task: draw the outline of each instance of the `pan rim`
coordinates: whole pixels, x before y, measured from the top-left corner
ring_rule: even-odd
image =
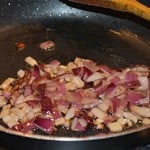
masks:
[[[109,133],[107,134],[105,133],[87,136],[79,137],[71,137],[67,136],[69,137],[64,136],[66,137],[60,136],[61,137],[57,136],[52,136],[42,135],[32,134],[19,132],[11,129],[8,129],[2,126],[0,126],[0,132],[2,132],[13,136],[17,136],[19,137],[33,139],[37,140],[52,141],[64,141],[68,142],[83,141],[101,140],[112,138],[119,137],[132,134],[139,133],[143,131],[145,131],[149,129],[150,129],[150,125],[145,125],[137,128],[125,130],[126,131],[115,133]]]

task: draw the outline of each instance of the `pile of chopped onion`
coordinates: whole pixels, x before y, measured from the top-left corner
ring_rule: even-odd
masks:
[[[87,127],[90,125],[100,130],[107,128],[112,132],[117,132],[122,131],[139,123],[143,125],[150,124],[150,67],[140,65],[129,68],[117,70],[112,69],[105,65],[100,65],[91,60],[79,58],[76,58],[73,62],[69,62],[66,66],[62,65],[58,60],[54,60],[49,63],[39,63],[31,57],[25,58],[25,62],[30,65],[30,68],[26,70],[18,70],[18,79],[10,78],[6,79],[0,86],[0,108],[1,106],[0,118],[8,128],[25,133],[33,133],[34,130],[39,129],[49,134],[56,132],[59,126],[65,127],[67,129],[79,132],[86,131]]]

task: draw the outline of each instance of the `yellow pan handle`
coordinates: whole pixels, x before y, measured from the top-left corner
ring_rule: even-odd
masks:
[[[123,12],[128,12],[136,15],[146,20],[150,21],[150,8],[144,5],[136,0],[68,0],[70,1],[83,4],[96,6],[101,7],[107,8]]]
[[[131,13],[136,15],[146,20],[150,21],[150,8],[142,4],[136,0],[111,0],[116,6],[116,10],[121,11],[123,11]]]

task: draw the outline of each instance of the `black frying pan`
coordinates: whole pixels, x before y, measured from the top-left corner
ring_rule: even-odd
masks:
[[[80,5],[71,3],[64,0],[60,1],[56,0],[47,0],[43,1],[39,0],[1,0],[0,3],[0,69],[0,80],[1,82],[8,77],[15,77],[17,71],[21,68],[25,68],[24,58],[29,55],[38,60],[46,62],[53,59],[57,59],[64,63],[71,61],[77,56],[80,57],[92,59],[98,62],[117,68],[130,66],[136,64],[141,64],[150,65],[150,23],[142,19],[130,14],[117,12],[105,9],[94,7],[87,7]],[[28,149],[37,150],[52,149],[56,150],[61,149],[81,150],[85,149],[89,150],[106,149],[118,150],[127,149],[134,149],[138,146],[150,143],[150,128],[144,127],[145,128],[134,129],[118,134],[109,134],[97,135],[96,131],[91,129],[85,133],[79,133],[67,132],[61,129],[57,132],[55,136],[36,136],[24,135],[1,129],[0,136],[0,145],[8,149],[13,150],[20,149],[24,150]],[[39,47],[39,43],[47,40],[53,40],[56,44],[56,49],[52,52],[43,52]],[[27,45],[24,50],[18,51],[14,44],[17,42],[23,42]],[[142,1],[145,5],[150,6],[150,2],[148,0]]]

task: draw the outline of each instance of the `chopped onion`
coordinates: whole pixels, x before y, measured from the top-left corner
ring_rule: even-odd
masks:
[[[96,72],[94,73],[87,78],[86,82],[93,82],[97,80],[100,80],[104,78],[104,75],[102,73]]]
[[[72,70],[74,74],[79,76],[84,80],[86,80],[92,73],[88,68],[84,67],[80,67],[76,68],[73,68]]]
[[[71,129],[75,131],[85,131],[86,127],[87,127],[87,123],[86,120],[82,119],[84,118],[79,118],[75,117],[72,122],[72,124]]]
[[[47,118],[37,117],[34,122],[37,126],[37,127],[46,132],[51,133],[54,131],[54,120]]]
[[[140,85],[138,89],[139,90],[148,90],[149,87],[150,89],[150,83],[148,79],[148,77],[143,76],[139,76],[138,79],[140,83]]]
[[[31,66],[34,67],[32,66],[38,65],[37,61],[33,58],[29,56],[25,58],[25,62]]]
[[[150,88],[149,67],[143,66],[138,66],[117,70],[112,69],[105,65],[99,65],[92,61],[87,59],[77,58],[72,62],[68,63],[68,65],[63,65],[57,60],[53,60],[46,64],[42,63],[38,64],[36,60],[29,56],[24,59],[31,66],[29,69],[19,73],[20,74],[17,79],[9,78],[2,83],[0,94],[0,108],[1,106],[0,119],[10,128],[20,132],[33,134],[37,128],[49,134],[53,134],[58,128],[58,126],[63,126],[74,131],[79,132],[86,131],[88,125],[96,126],[97,129],[103,129],[106,127],[112,132],[120,132],[127,127],[131,127],[143,120],[143,124],[148,124],[150,111]],[[42,43],[46,45],[50,43]]]
[[[143,95],[140,94],[136,92],[131,92],[133,91],[129,92],[128,93],[126,98],[130,101],[129,102],[132,104],[138,104],[140,100],[144,98]]]
[[[140,83],[137,77],[137,73],[136,75],[135,73],[130,71],[131,72],[127,72],[125,77],[126,81],[125,84],[130,87],[135,86],[140,86]]]

